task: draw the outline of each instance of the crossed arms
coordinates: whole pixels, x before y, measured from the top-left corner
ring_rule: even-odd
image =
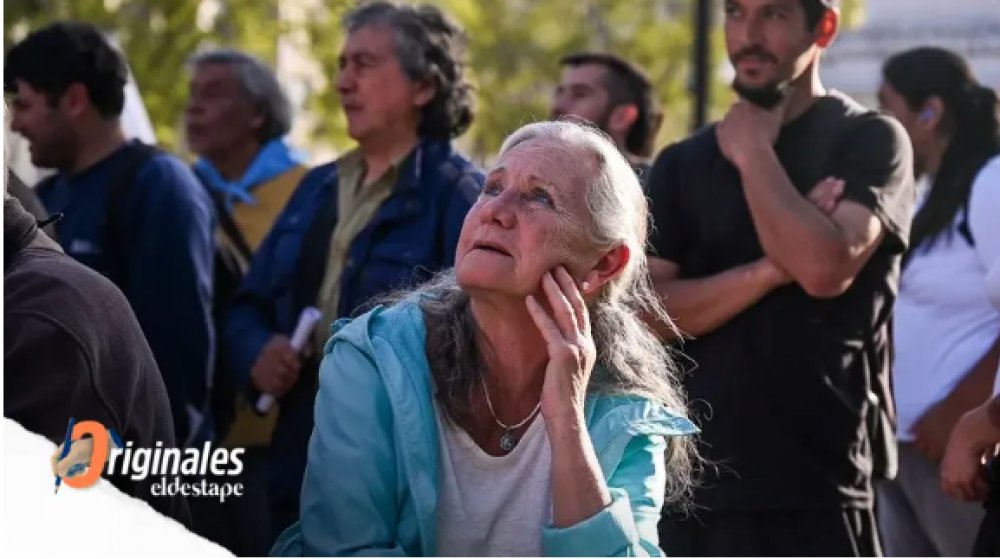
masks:
[[[683,249],[680,229],[671,224],[684,208],[678,208],[676,190],[697,186],[678,184],[676,171],[670,167],[682,163],[666,149],[651,170],[649,188],[657,218],[667,223],[656,223],[659,237],[652,240],[660,258],[649,259],[652,278],[679,330],[695,337],[720,327],[779,286],[793,281],[814,297],[835,297],[846,291],[877,248],[889,234],[896,251],[905,248],[913,197],[912,151],[902,126],[888,118],[877,118],[857,128],[853,135],[858,141],[848,149],[842,162],[842,182],[824,181],[806,198],[791,183],[771,145],[763,145],[738,168],[755,228],[766,255],[764,259],[705,278],[681,279],[681,270],[674,258]],[[670,325],[652,324],[664,339],[677,337]]]

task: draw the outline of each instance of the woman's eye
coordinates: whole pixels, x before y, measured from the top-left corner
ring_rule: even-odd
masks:
[[[538,202],[551,206],[553,205],[553,201],[549,193],[544,190],[540,188],[536,188],[529,193],[528,197],[531,201]]]
[[[499,184],[495,183],[487,183],[482,190],[482,194],[487,195],[498,195],[501,191]]]

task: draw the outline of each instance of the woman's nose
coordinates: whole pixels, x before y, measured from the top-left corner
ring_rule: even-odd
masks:
[[[516,222],[516,216],[510,200],[510,192],[508,191],[488,200],[483,207],[483,214],[486,219],[495,223],[506,229],[512,228]]]

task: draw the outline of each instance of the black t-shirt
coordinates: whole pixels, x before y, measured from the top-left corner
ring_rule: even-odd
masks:
[[[702,425],[701,450],[710,461],[696,499],[698,504],[714,509],[797,509],[818,507],[871,506],[871,454],[864,430],[872,375],[884,373],[887,366],[886,321],[897,292],[900,257],[906,246],[915,194],[911,148],[904,129],[895,120],[865,109],[845,96],[834,93],[817,101],[808,111],[783,128],[774,148],[793,185],[804,194],[829,175],[845,180],[844,198],[865,206],[881,219],[888,233],[846,293],[830,299],[813,298],[795,283],[775,290],[717,330],[685,342],[681,349],[695,363],[685,380],[694,413]],[[653,255],[678,264],[682,279],[705,278],[765,257],[736,168],[721,155],[713,126],[665,149],[656,159],[648,183],[655,227],[652,236]]]

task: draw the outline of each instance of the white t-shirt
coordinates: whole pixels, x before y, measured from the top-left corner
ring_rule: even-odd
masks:
[[[507,557],[541,557],[543,553],[541,541],[542,527],[551,524],[551,449],[545,422],[540,413],[536,416],[515,448],[506,456],[496,457],[488,455],[462,430],[447,420],[435,402],[440,446],[437,524],[437,555],[452,557],[502,556]]]
[[[1000,257],[994,263],[986,279],[986,286],[987,296],[995,307],[1000,311]],[[1000,393],[1000,368],[998,368],[996,379],[993,392],[994,397]]]
[[[894,328],[895,351],[894,384],[901,441],[912,440],[911,427],[929,408],[948,395],[955,386],[988,351],[1000,332],[1000,311],[992,304],[986,286],[988,269],[1000,258],[1000,156],[989,162],[976,177],[969,202],[968,224],[976,246],[970,246],[957,229],[963,218],[961,214],[955,218],[951,236],[942,235],[931,249],[924,247],[914,254],[901,276],[899,296],[895,307]],[[927,193],[922,193],[917,206],[921,205]]]

